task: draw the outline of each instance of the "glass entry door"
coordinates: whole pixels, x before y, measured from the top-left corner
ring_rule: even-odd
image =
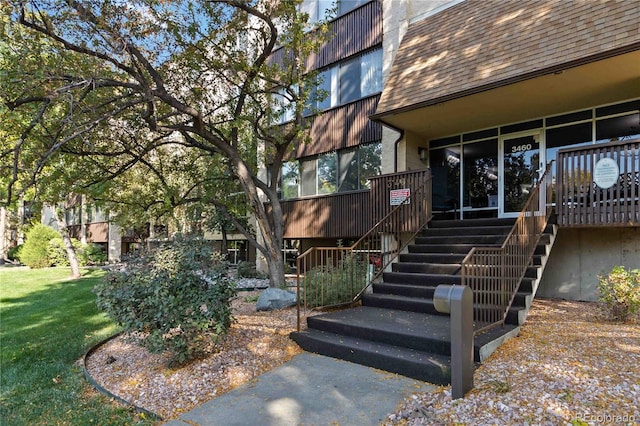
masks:
[[[539,177],[541,172],[544,168],[544,142],[541,136],[541,131],[530,131],[501,137],[499,147],[500,166],[498,196],[500,201],[499,206],[499,213],[501,217],[514,217],[520,213]]]

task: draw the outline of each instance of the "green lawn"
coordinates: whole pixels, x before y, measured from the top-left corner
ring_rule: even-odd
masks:
[[[104,273],[97,270],[84,271],[81,280],[69,280],[68,268],[35,270],[19,268],[0,268],[0,425],[125,425],[153,423],[97,393],[85,380],[79,360],[88,348],[117,331],[116,326],[103,314],[97,310],[94,294],[90,291]]]

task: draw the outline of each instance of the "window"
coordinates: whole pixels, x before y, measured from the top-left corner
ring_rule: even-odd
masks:
[[[340,178],[339,180],[340,184],[338,190],[340,192],[357,190],[359,187],[358,153],[358,152],[357,148],[348,150],[340,151]]]
[[[321,111],[333,107],[348,103],[381,92],[382,88],[382,49],[377,49],[321,71],[318,73],[317,96],[314,96],[317,108]]]
[[[304,1],[300,6],[300,11],[309,15],[309,23],[312,27],[317,23],[326,20],[330,20],[334,17],[336,8],[336,0],[313,0],[311,1]]]
[[[369,183],[368,178],[382,174],[381,172],[382,144],[379,142],[377,143],[373,143],[362,145],[358,148],[359,154],[358,162],[359,172],[359,188],[369,188]]]
[[[317,162],[317,194],[327,194],[336,192],[337,184],[337,152],[324,154],[319,156]]]
[[[351,61],[341,64],[340,69],[339,85],[340,103],[343,104],[359,99],[361,97],[360,87],[361,65],[359,60],[351,60]]]
[[[283,164],[282,170],[281,181],[282,196],[284,199],[295,198],[299,196],[299,177],[300,179],[299,163],[296,161],[290,161]]]
[[[354,9],[364,4],[370,0],[313,0],[303,2],[300,6],[300,11],[309,14],[309,23],[314,24],[326,20],[330,20],[338,16],[345,14]]]
[[[627,138],[628,139],[637,137],[640,133],[640,113],[633,114],[598,120],[596,123],[596,140],[601,141],[621,139]]]
[[[446,148],[439,148],[430,151],[430,162],[432,173],[433,210],[443,211],[456,209],[459,205],[460,193],[460,160],[461,154],[460,145]]]
[[[281,182],[282,197],[286,199],[312,195],[351,191],[369,188],[368,178],[381,174],[381,154],[382,146],[380,142],[375,142],[357,147],[324,154],[312,159],[303,160],[299,162],[292,161],[283,164]]]
[[[338,5],[338,15],[342,15],[366,3],[369,0],[339,0]]]
[[[336,66],[319,73],[318,77],[317,102],[317,108],[320,110],[324,110],[334,106],[338,105],[338,73],[339,70]]]
[[[274,111],[277,118],[277,124],[282,124],[293,120],[295,112],[295,102],[292,102],[290,95],[287,93],[286,89],[282,88],[273,94],[274,100],[273,99]]]
[[[307,160],[300,162],[300,195],[304,196],[315,195],[317,187],[316,180],[317,163],[315,158]]]
[[[378,49],[366,54],[361,57],[361,66],[360,87],[361,97],[365,97],[382,91],[382,49]]]
[[[475,208],[491,207],[497,207],[498,181],[498,139],[490,139],[485,141],[463,144],[463,192],[464,196],[463,205]]]

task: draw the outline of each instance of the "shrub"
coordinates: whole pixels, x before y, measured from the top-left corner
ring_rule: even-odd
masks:
[[[51,266],[69,266],[69,260],[63,240],[61,236],[56,237],[49,241],[48,255]],[[74,248],[78,257],[78,261],[81,267],[85,265],[81,260],[80,255],[83,246],[79,240],[71,238],[71,241]]]
[[[49,267],[52,263],[49,254],[50,241],[56,238],[60,238],[60,234],[50,227],[43,224],[34,224],[25,235],[25,242],[20,252],[20,261],[27,266],[33,269]]]
[[[305,303],[309,307],[315,307],[337,305],[351,302],[356,294],[363,289],[367,281],[368,263],[358,259],[343,258],[335,263],[329,261],[327,265],[319,266],[312,269],[306,273],[302,283],[304,290]]]
[[[260,279],[266,278],[266,275],[258,271],[257,271],[255,263],[245,261],[241,261],[237,267],[237,277],[242,278],[262,278]]]
[[[81,246],[78,256],[79,256],[79,260],[82,265],[101,265],[107,263],[108,259],[108,255],[100,244],[89,243]]]
[[[23,245],[19,244],[9,249],[7,253],[7,257],[9,260],[16,261],[20,261],[20,252]]]
[[[610,320],[625,322],[632,315],[640,310],[640,269],[628,271],[623,266],[615,266],[608,275],[599,275],[598,289],[600,294],[600,304],[603,314]]]
[[[151,253],[142,251],[133,255],[122,270],[109,273],[101,283],[94,288],[97,298],[98,306],[103,310],[129,333],[139,332],[141,343],[152,352],[169,351],[171,358],[170,363],[181,364],[201,355],[230,327],[232,319],[231,300],[235,293],[235,286],[227,276],[225,264],[204,241],[180,237],[171,243],[165,243]]]

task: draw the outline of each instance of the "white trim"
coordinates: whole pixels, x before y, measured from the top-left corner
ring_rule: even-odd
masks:
[[[449,2],[428,11],[414,17],[409,20],[409,25],[441,12],[451,7],[463,2],[465,0],[453,0]],[[393,1],[395,0],[390,0]]]

